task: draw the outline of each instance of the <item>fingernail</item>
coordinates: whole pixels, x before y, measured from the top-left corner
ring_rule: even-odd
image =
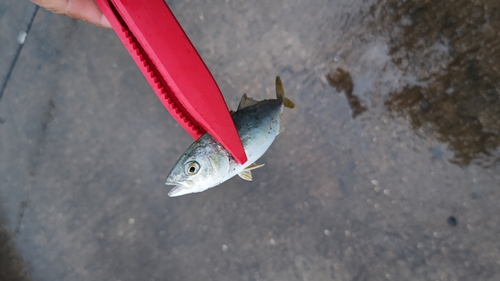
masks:
[[[101,25],[104,27],[108,28],[112,28],[111,24],[109,22],[105,16],[104,13],[101,18]]]

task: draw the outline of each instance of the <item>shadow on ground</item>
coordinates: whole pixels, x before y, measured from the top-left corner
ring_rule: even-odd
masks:
[[[32,279],[29,276],[27,265],[16,248],[14,240],[19,229],[22,218],[27,206],[25,202],[23,202],[20,207],[19,220],[17,226],[13,231],[8,228],[3,212],[0,211],[0,280],[5,281],[28,281]]]

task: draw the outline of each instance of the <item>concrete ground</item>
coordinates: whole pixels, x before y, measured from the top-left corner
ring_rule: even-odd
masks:
[[[274,97],[274,76],[281,75],[287,95],[298,107],[284,113],[285,130],[259,162],[267,165],[253,172],[253,183],[236,178],[203,193],[169,199],[164,182],[167,173],[192,140],[174,121],[158,100],[113,32],[39,9],[26,0],[8,0],[0,3],[0,85],[5,85],[0,102],[0,280],[406,280],[500,280],[500,67],[500,3],[495,0],[465,1],[371,0],[167,1],[216,78],[230,108],[235,108],[243,92],[257,99]],[[23,44],[18,35],[27,29],[34,14],[32,25]]]

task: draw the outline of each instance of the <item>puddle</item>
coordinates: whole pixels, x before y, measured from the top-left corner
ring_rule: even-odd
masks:
[[[385,98],[384,106],[393,116],[406,118],[415,132],[422,137],[433,137],[446,145],[455,154],[450,161],[460,166],[465,166],[474,163],[484,167],[496,165],[500,162],[500,32],[500,2],[491,0],[475,1],[425,1],[409,0],[407,1],[383,1],[373,6],[371,14],[376,22],[373,32],[389,39],[387,43],[389,47],[390,63],[396,66],[404,76],[415,77],[415,83],[403,85],[391,91]]]
[[[354,85],[350,73],[338,67],[336,70],[329,73],[326,77],[330,85],[340,92],[341,91],[345,93],[347,100],[352,111],[352,117],[355,118],[367,110],[367,108],[362,104],[361,100],[357,96],[353,94],[353,89]]]

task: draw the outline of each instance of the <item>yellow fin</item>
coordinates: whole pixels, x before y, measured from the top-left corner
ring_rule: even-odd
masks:
[[[277,76],[276,79],[276,95],[278,100],[282,100],[285,107],[290,108],[294,108],[295,106],[295,104],[289,99],[285,97],[285,94],[283,84],[279,76]]]
[[[251,181],[253,180],[251,172],[252,171],[246,170],[243,171],[238,174],[242,179],[243,179],[247,181]]]
[[[248,97],[245,92],[245,94],[242,97],[238,106],[238,109],[236,110],[240,110],[241,109],[255,104],[259,102],[258,101]]]
[[[282,100],[285,96],[283,84],[279,75],[278,77],[277,75],[275,84],[276,89],[276,93],[277,99],[278,99]]]
[[[295,104],[289,99],[285,97],[284,98],[284,106],[288,108],[294,108],[295,106]]]
[[[252,164],[247,167],[246,167],[244,171],[250,171],[261,167],[265,165],[266,164],[258,164],[254,163]]]

